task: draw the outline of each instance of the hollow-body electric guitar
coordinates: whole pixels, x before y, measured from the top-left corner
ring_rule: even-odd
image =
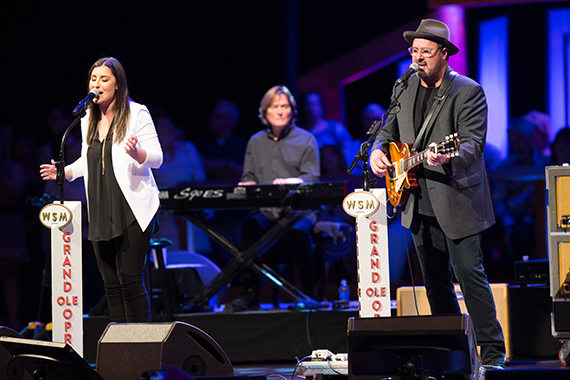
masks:
[[[405,204],[409,196],[409,189],[418,186],[415,175],[418,165],[427,160],[427,154],[430,150],[435,153],[445,154],[449,157],[458,156],[459,140],[457,133],[448,136],[436,146],[432,146],[421,152],[414,154],[411,153],[412,144],[397,142],[391,142],[389,148],[390,158],[392,162],[392,166],[387,168],[386,173],[386,184],[388,199],[393,206],[401,206]]]

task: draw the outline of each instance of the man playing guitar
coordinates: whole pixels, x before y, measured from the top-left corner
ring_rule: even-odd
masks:
[[[505,347],[502,329],[497,319],[494,301],[483,266],[483,255],[480,245],[481,232],[495,223],[495,219],[483,157],[487,130],[487,107],[485,95],[481,86],[471,79],[453,72],[448,64],[449,57],[460,50],[449,41],[449,28],[440,21],[428,19],[422,21],[417,30],[404,32],[404,38],[412,45],[409,49],[413,62],[419,65],[417,73],[409,78],[409,85],[400,98],[399,111],[389,115],[372,148],[369,165],[376,175],[382,177],[400,162],[389,156],[391,144],[398,142],[413,143],[418,151],[428,148],[431,142],[444,140],[446,136],[458,134],[461,143],[457,157],[450,158],[447,152],[429,149],[423,152],[425,159],[414,175],[418,185],[411,190],[407,202],[402,209],[402,225],[411,231],[420,263],[432,314],[459,314],[460,310],[454,288],[454,276],[460,284],[468,311],[472,319],[477,340],[481,348],[481,359],[485,368],[504,368]],[[400,91],[398,87],[407,83],[400,80],[395,86],[394,92]]]

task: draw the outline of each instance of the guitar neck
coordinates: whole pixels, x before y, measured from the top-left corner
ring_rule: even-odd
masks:
[[[457,150],[459,146],[459,140],[456,134],[452,135],[446,136],[446,139],[442,141],[437,145],[433,145],[429,147],[425,150],[416,154],[410,156],[402,160],[401,165],[402,170],[406,172],[411,169],[418,165],[427,160],[427,155],[429,151],[436,153],[446,154],[449,158],[457,154]],[[407,151],[409,154],[409,150]]]
[[[429,148],[404,160],[403,164],[402,165],[404,171],[407,171],[427,160],[427,152],[432,148]]]

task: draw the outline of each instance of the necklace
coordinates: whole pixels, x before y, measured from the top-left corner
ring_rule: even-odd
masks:
[[[109,133],[112,133],[112,131],[114,120],[114,116],[108,129],[105,137],[104,137],[102,149],[102,175],[105,175],[105,147],[107,139],[108,139]]]

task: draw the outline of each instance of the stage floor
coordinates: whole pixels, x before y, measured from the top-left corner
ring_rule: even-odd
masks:
[[[553,380],[570,379],[570,367],[565,367],[557,360],[539,360],[531,361],[510,361],[504,370],[487,371],[485,380]],[[263,364],[239,364],[234,366],[235,376],[245,377],[252,376],[279,377],[289,379],[293,379],[295,367],[295,363],[289,364]],[[304,377],[298,376],[294,377],[298,379],[304,379]]]

